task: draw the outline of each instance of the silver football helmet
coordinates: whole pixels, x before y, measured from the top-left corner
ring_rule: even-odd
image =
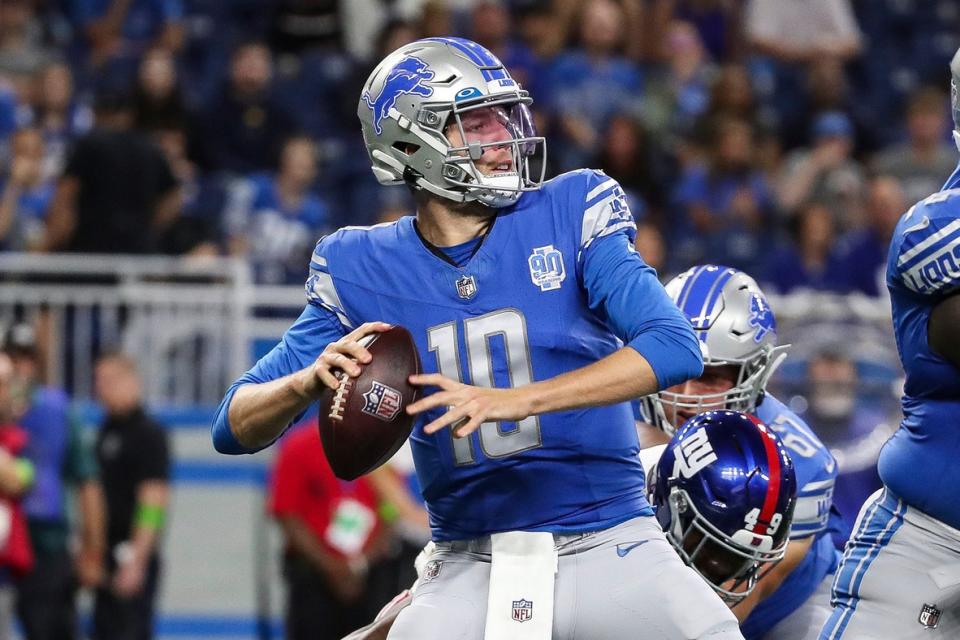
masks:
[[[387,185],[405,183],[457,202],[478,201],[491,207],[503,207],[515,203],[523,192],[538,189],[543,183],[545,168],[545,139],[536,135],[529,106],[533,100],[511,77],[499,60],[485,48],[469,40],[458,38],[427,38],[404,46],[387,56],[373,71],[366,82],[358,106],[363,135],[374,173],[380,183]],[[476,134],[463,123],[478,115],[480,109],[492,111],[496,133],[503,133],[494,140]],[[476,164],[490,148],[509,150],[509,159],[485,175]],[[453,145],[446,133],[457,127],[462,144]],[[539,154],[538,176],[534,176],[530,161]]]
[[[727,391],[702,395],[686,395],[666,390],[645,398],[641,404],[646,420],[671,435],[679,425],[671,421],[680,409],[697,415],[707,410],[724,409],[752,413],[760,401],[769,380],[786,355],[789,345],[778,346],[775,318],[764,295],[752,277],[736,269],[712,265],[699,265],[677,276],[666,285],[666,291],[690,321],[701,343],[705,367],[733,365],[738,369],[734,386]]]

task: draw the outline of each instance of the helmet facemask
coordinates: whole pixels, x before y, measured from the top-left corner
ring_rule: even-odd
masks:
[[[735,366],[737,370],[735,381],[731,389],[699,395],[690,395],[664,390],[647,398],[644,409],[650,422],[672,436],[683,420],[679,418],[679,410],[686,410],[695,415],[706,411],[723,409],[746,412],[754,412],[764,393],[769,380],[786,355],[789,345],[774,347],[767,345],[745,360],[726,360],[708,357],[704,359],[705,368],[712,367]]]
[[[683,489],[672,487],[669,494],[670,520],[665,536],[686,564],[702,577],[726,603],[736,605],[750,594],[759,580],[783,558],[786,547],[786,538],[775,548],[772,536],[756,534],[745,529],[735,533],[732,539],[714,526],[697,510],[694,503]],[[778,526],[788,529],[791,522],[780,522]],[[742,544],[738,543],[737,538],[742,539]]]
[[[508,206],[516,202],[522,192],[538,190],[544,181],[546,166],[545,160],[546,150],[544,138],[536,135],[532,114],[529,108],[530,100],[522,91],[520,99],[515,93],[454,104],[445,118],[446,125],[443,133],[448,145],[442,170],[445,181],[466,196],[464,200],[475,200],[494,208]],[[485,174],[477,164],[491,150],[505,149],[510,156],[503,159],[510,164],[505,170]],[[451,127],[455,127],[461,144],[454,146],[449,137]],[[498,128],[507,136],[500,139],[488,140]]]

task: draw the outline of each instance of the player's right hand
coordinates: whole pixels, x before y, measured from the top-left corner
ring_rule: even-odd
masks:
[[[336,374],[341,371],[352,377],[358,377],[361,372],[361,365],[369,363],[372,359],[371,354],[360,342],[364,337],[390,329],[392,325],[382,322],[369,322],[361,325],[335,342],[328,344],[324,350],[314,363],[312,371],[313,378],[311,387],[318,395],[323,386],[336,390],[339,385],[339,380]]]

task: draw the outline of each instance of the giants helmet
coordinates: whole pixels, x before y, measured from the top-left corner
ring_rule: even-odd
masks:
[[[499,60],[484,47],[463,38],[427,38],[404,46],[387,56],[373,71],[366,82],[358,106],[363,135],[374,173],[380,183],[387,185],[405,183],[456,202],[478,201],[490,207],[502,207],[516,203],[522,192],[539,189],[543,182],[545,167],[545,139],[536,135],[529,106],[533,100],[511,77]],[[495,107],[498,121],[509,135],[508,139],[492,142],[471,142],[460,118],[470,110]],[[488,148],[509,148],[513,162],[507,170],[484,176],[475,164]],[[445,132],[450,125],[458,127],[463,145],[453,147]],[[530,159],[540,155],[539,176],[533,176]]]
[[[731,603],[739,602],[753,590],[762,570],[772,568],[784,555],[796,501],[797,485],[793,463],[777,436],[753,415],[731,411],[712,411],[693,417],[675,432],[650,476],[649,497],[668,539],[686,563],[704,578],[722,598]]]
[[[677,276],[666,285],[666,291],[690,321],[702,344],[705,367],[735,365],[738,371],[735,384],[729,391],[702,396],[689,396],[665,390],[643,399],[642,406],[646,421],[672,435],[675,427],[666,408],[686,409],[695,414],[710,408],[724,408],[730,410],[752,412],[760,401],[771,376],[785,357],[789,345],[777,346],[776,322],[767,300],[754,279],[738,269],[712,265],[699,265]]]

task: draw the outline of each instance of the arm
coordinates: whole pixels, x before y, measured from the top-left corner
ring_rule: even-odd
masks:
[[[76,494],[77,505],[80,516],[80,547],[76,559],[78,579],[83,586],[90,587],[98,586],[103,576],[103,560],[106,543],[105,528],[106,516],[102,489],[99,482],[91,479],[81,484],[78,488]]]
[[[156,548],[165,518],[165,514],[169,503],[169,487],[166,480],[154,479],[141,482],[137,491],[137,506],[131,535],[118,559],[118,568],[113,580],[113,589],[120,597],[132,597],[141,591],[146,575],[149,561]]]
[[[77,515],[79,519],[80,539],[75,561],[78,580],[84,587],[97,587],[102,581],[104,568],[103,563],[106,544],[106,513],[103,492],[99,482],[94,447],[89,431],[85,430],[75,416],[71,416],[69,426],[69,438],[65,463],[62,473],[63,481],[75,487],[74,496]]]
[[[928,345],[936,353],[956,367],[960,369],[960,342],[957,338],[957,329],[960,325],[960,296],[952,295],[935,304],[928,321]]]
[[[388,464],[380,467],[371,472],[366,478],[375,490],[380,501],[393,509],[397,519],[425,533],[429,532],[429,519],[426,510],[413,499],[401,478]]]
[[[362,372],[359,363],[369,363],[372,355],[357,341],[366,335],[388,329],[390,325],[378,322],[364,324],[338,339],[338,330],[324,310],[309,304],[299,320],[285,335],[282,342],[231,388],[218,410],[213,429],[214,444],[218,451],[225,453],[253,452],[269,445],[313,402],[317,400],[325,386],[335,390],[339,383],[332,370],[341,369],[354,378]],[[317,356],[320,345],[325,345]]]
[[[747,597],[731,608],[740,623],[746,619],[756,606],[774,592],[786,579],[790,574],[802,561],[811,547],[816,536],[809,536],[805,538],[789,540],[784,558],[776,565],[761,577],[754,589]]]
[[[65,247],[69,242],[74,232],[76,225],[76,201],[79,194],[80,186],[79,180],[75,177],[66,175],[60,181],[57,187],[46,223],[46,233],[40,249],[45,252],[57,251]]]
[[[35,475],[34,467],[28,459],[12,456],[4,450],[0,450],[0,493],[11,498],[18,498],[22,496],[32,487]]]
[[[23,186],[20,181],[14,179],[18,158],[13,160],[14,165],[11,171],[11,175],[0,196],[0,242],[5,241],[13,225],[17,212],[19,199],[22,192]]]
[[[310,562],[318,572],[325,576],[328,585],[342,602],[347,603],[355,601],[362,595],[365,582],[365,573],[361,565],[349,562],[327,551],[306,524],[296,515],[282,515],[277,518],[286,540],[290,547]]]

